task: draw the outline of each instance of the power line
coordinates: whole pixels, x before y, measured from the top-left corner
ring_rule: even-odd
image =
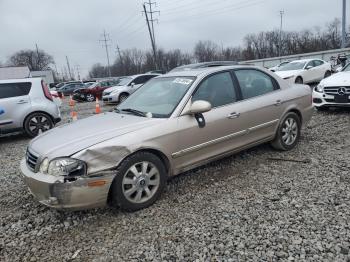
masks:
[[[234,4],[236,5],[231,5],[223,7],[219,9],[211,10],[203,10],[207,12],[204,12],[199,14],[186,17],[181,17],[176,19],[172,19],[163,21],[161,22],[164,23],[179,22],[179,18],[181,21],[190,19],[203,18],[204,15],[207,16],[217,15],[241,9],[248,7],[254,6],[262,3],[266,1],[267,0],[263,0],[252,2],[248,2],[249,0],[238,3]]]
[[[111,40],[108,34],[107,35],[105,29],[104,32],[102,36],[103,36],[103,39],[102,39],[98,41],[103,42],[103,46],[105,47],[107,59],[108,65],[108,69],[109,77],[111,77],[111,73],[110,62],[109,58],[108,47],[111,46],[107,43],[111,42]]]

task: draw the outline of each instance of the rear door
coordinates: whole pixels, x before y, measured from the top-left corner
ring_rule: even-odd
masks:
[[[308,62],[305,68],[311,66],[311,68],[306,70],[305,74],[304,75],[304,82],[309,83],[314,81],[318,79],[319,75],[319,70],[320,68],[316,66],[315,61],[316,60],[312,60]]]
[[[11,131],[13,129],[18,129],[22,128],[23,124],[23,119],[30,109],[31,105],[29,95],[32,86],[32,82],[24,82],[20,83],[0,83],[0,111],[4,112],[0,115],[0,128],[1,132]]]
[[[234,74],[239,84],[240,96],[240,101],[235,104],[234,111],[239,114],[239,121],[236,122],[241,126],[241,128],[247,131],[243,141],[237,141],[239,142],[238,146],[243,147],[247,145],[259,142],[274,136],[280,118],[283,113],[283,106],[284,100],[283,93],[279,86],[277,81],[270,75],[262,71],[255,69],[239,69],[234,71]]]
[[[323,61],[321,60],[314,60],[314,63],[317,74],[315,77],[315,81],[319,81],[323,79],[327,70]]]

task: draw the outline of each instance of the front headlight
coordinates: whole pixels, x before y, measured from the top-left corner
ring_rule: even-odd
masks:
[[[47,158],[42,161],[40,168],[40,172],[55,176],[81,176],[86,174],[86,163],[83,161],[76,159],[65,157],[63,158],[56,158],[49,162]]]
[[[323,93],[324,89],[324,85],[320,83],[320,85],[319,83],[315,89],[316,93],[317,92]]]

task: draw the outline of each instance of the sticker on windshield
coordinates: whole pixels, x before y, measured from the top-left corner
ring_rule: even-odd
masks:
[[[193,80],[191,79],[181,78],[177,78],[172,82],[180,84],[187,85],[191,84]]]

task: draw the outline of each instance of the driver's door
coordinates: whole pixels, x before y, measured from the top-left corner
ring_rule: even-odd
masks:
[[[317,66],[316,68],[315,65],[314,60],[310,60],[312,61],[308,62],[305,68],[306,70],[306,72],[303,78],[304,82],[304,83],[308,83],[316,80],[318,76]],[[308,68],[310,69],[307,69]]]
[[[239,125],[234,121],[239,117],[235,115],[234,108],[234,104],[237,100],[237,90],[232,79],[230,72],[221,72],[210,76],[203,80],[192,96],[192,102],[199,100],[204,100],[212,103],[212,110],[203,114],[205,122],[205,127],[200,127],[197,118],[191,115],[183,115],[178,118],[178,146],[177,151],[172,154],[176,168],[182,170],[210,159],[234,148],[235,139],[244,134]]]

